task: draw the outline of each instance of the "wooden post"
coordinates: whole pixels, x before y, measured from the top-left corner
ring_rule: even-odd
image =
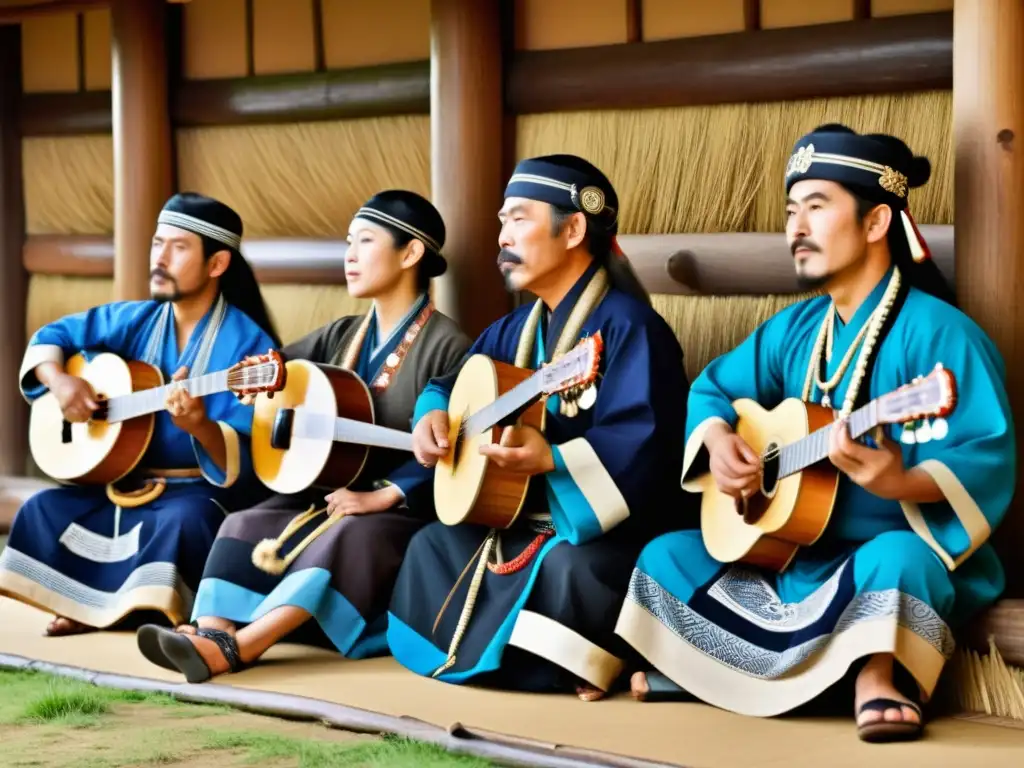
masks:
[[[1024,4],[1018,0],[971,0],[954,5],[954,84],[953,93],[955,156],[955,269],[958,298],[963,309],[983,327],[1000,349],[1006,364],[1007,386],[1014,415],[1018,452],[1024,445],[1024,307],[1016,289],[1024,273],[1024,128]],[[1014,502],[993,538],[1007,571],[1007,597],[1024,597],[1024,496],[1021,492],[1022,472],[1017,472],[1018,485]]]
[[[17,374],[26,342],[26,300],[28,280],[22,257],[25,234],[25,218],[22,176],[21,141],[18,110],[21,99],[21,27],[17,25],[0,26],[0,289],[4,293],[0,305],[0,336],[4,374],[0,378],[0,405],[6,414],[0,421],[0,475],[22,475],[26,473],[28,460],[28,431],[27,406],[21,396]]]
[[[172,193],[172,150],[168,98],[168,74],[165,37],[166,0],[113,0],[111,4],[112,20],[112,126],[114,150],[115,194],[114,240],[115,244],[114,300],[140,299],[149,297],[149,247],[159,211]]]
[[[474,338],[491,322],[508,311],[512,304],[496,266],[498,227],[497,213],[502,203],[505,178],[503,167],[503,102],[501,4],[476,0],[431,0],[431,135],[432,200],[445,220],[447,236],[444,252],[449,264],[447,273],[436,282],[435,297],[438,308],[460,323],[466,334]]]

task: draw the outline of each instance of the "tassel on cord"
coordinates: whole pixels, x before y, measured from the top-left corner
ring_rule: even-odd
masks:
[[[309,534],[284,558],[280,558],[280,550],[286,541],[306,523],[315,517],[326,512],[326,507],[316,511],[314,504],[309,509],[295,517],[285,528],[276,539],[265,539],[258,543],[253,550],[251,559],[254,565],[261,570],[272,575],[281,575],[308,545],[333,525],[344,517],[342,514],[330,515],[315,529]]]
[[[915,263],[920,263],[931,258],[931,254],[926,242],[918,229],[914,220],[908,209],[901,210],[901,217],[910,249],[911,255]]]

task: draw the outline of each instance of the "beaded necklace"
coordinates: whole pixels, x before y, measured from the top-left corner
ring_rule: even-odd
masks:
[[[821,402],[822,407],[832,408],[830,393],[844,377],[858,345],[863,342],[840,414],[841,418],[849,416],[852,411],[872,353],[877,343],[883,326],[895,302],[901,283],[901,273],[895,266],[892,275],[881,300],[853,341],[834,375],[826,381],[822,381],[820,374],[823,352],[827,363],[831,358],[834,329],[835,306],[831,304],[820,329],[811,355],[804,386],[802,399],[806,402],[811,402],[812,386],[816,385],[823,394]]]

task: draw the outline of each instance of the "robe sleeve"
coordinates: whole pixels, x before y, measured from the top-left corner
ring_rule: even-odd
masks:
[[[244,405],[231,391],[207,397],[205,402],[208,417],[216,423],[222,434],[225,445],[226,464],[224,468],[219,467],[198,440],[192,437],[191,442],[200,472],[209,483],[221,488],[230,488],[236,484],[245,485],[258,482],[253,469],[251,449],[251,431],[254,406]],[[226,344],[226,351],[217,354],[217,367],[226,368],[251,355],[259,355],[276,346],[273,340],[253,322],[239,312],[233,315],[231,325],[220,330],[222,336],[226,333],[238,341],[234,344]]]
[[[783,353],[787,345],[787,330],[792,330],[796,307],[790,307],[764,322],[737,347],[710,362],[695,379],[690,392],[687,409],[682,477],[682,487],[687,490],[696,491],[701,489],[691,480],[707,471],[708,455],[703,443],[708,428],[717,423],[724,423],[732,427],[737,423],[737,415],[732,403],[738,399],[749,398],[768,408],[775,407],[784,397],[784,362]]]
[[[582,435],[552,447],[555,469],[546,475],[548,506],[558,535],[575,545],[591,541],[626,521],[633,513],[652,508],[650,496],[665,490],[664,478],[678,471],[688,385],[684,371],[682,351],[671,329],[658,318],[614,328],[606,332],[605,365],[599,381],[591,425]]]
[[[904,453],[914,457],[907,465],[914,465],[931,476],[945,496],[945,501],[924,504],[900,503],[912,529],[930,546],[949,569],[953,570],[970,557],[989,537],[992,531],[1004,518],[1015,489],[1016,455],[1014,427],[1006,390],[1004,363],[994,345],[975,324],[964,317],[962,322],[942,323],[934,335],[924,335],[908,357],[917,369],[907,372],[911,376],[925,376],[940,362],[956,379],[957,398],[955,408],[945,419],[945,424],[930,419],[931,440],[903,446]]]
[[[419,508],[425,499],[424,494],[430,494],[435,470],[424,467],[413,458],[398,467],[387,477],[387,482],[398,487],[410,508]],[[431,352],[429,358],[431,370],[428,375],[430,379],[445,377],[460,369],[471,343],[464,334],[458,332],[447,335]],[[418,420],[414,412],[411,423],[414,425]],[[447,395],[445,395],[443,408],[447,407]],[[417,407],[422,399],[417,398]]]
[[[36,379],[35,368],[42,363],[51,362],[63,365],[68,358],[85,350],[106,350],[127,358],[128,349],[141,323],[149,302],[134,301],[110,303],[61,318],[38,329],[31,338],[22,360],[19,375],[20,390],[26,401],[31,402],[43,395],[47,389]]]
[[[337,344],[348,325],[355,318],[347,316],[338,319],[284,346],[281,351],[286,361],[299,359],[319,363],[329,363],[336,351],[333,347]]]

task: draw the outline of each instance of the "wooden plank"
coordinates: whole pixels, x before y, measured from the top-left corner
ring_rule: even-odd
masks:
[[[619,109],[788,100],[952,88],[952,13],[939,13],[844,22],[808,27],[742,32],[733,34],[566,50],[521,52],[513,62],[506,89],[507,109],[517,114],[594,109]]]
[[[12,25],[40,17],[77,13],[105,7],[110,4],[110,0],[55,0],[51,2],[23,3],[25,4],[8,3],[0,7],[0,25]]]
[[[0,423],[0,474],[24,474],[26,467],[28,426],[27,407],[21,395],[16,373],[19,369],[26,333],[26,303],[28,276],[22,265],[21,255],[25,237],[25,217],[23,193],[21,142],[18,127],[18,111],[21,91],[22,29],[18,26],[1,26],[0,31],[0,283],[3,287],[4,298],[0,305],[0,359],[6,374],[0,378],[0,405],[5,413]]]
[[[322,0],[323,10],[324,55],[326,68],[332,70],[430,59],[430,0]],[[395,24],[394,19],[401,19],[401,24]]]
[[[663,294],[740,295],[784,294],[801,292],[794,278],[791,258],[782,233],[721,233],[703,234],[621,235],[618,240],[648,291]],[[315,238],[255,239],[245,239],[242,250],[262,281],[273,283],[321,282],[344,284],[343,261],[347,246],[345,241]],[[106,236],[29,236],[23,252],[24,267],[31,273],[103,277],[112,275],[112,243]],[[921,229],[943,274],[953,282],[953,226],[924,224]],[[484,269],[492,270],[491,262],[485,262]]]
[[[95,91],[109,90],[112,85],[112,67],[111,22],[109,9],[100,9],[83,13],[85,38],[84,53],[84,82],[86,90]]]
[[[701,0],[642,0],[642,40],[650,42],[661,40],[738,32],[745,29],[745,10],[749,0],[718,0],[714,4]]]
[[[185,4],[183,8],[182,41],[182,78],[187,79],[221,79],[247,76],[247,55],[246,0],[202,0],[202,2]]]
[[[1024,155],[1024,4],[1018,0],[977,0],[955,4],[955,78],[953,96],[955,171],[956,249],[969,256],[956,262],[956,287],[963,309],[989,334],[1003,356],[1017,445],[1024,439],[1024,364],[1024,304],[1018,298],[1017,287],[1024,276],[1024,263],[1020,257],[1024,244]],[[1016,472],[1016,496],[992,539],[1007,571],[1006,597],[1024,597],[1024,473]]]
[[[854,11],[855,0],[816,0],[812,3],[805,0],[760,0],[761,29],[768,29],[790,27],[803,27],[826,23],[848,21],[855,18]]]
[[[765,101],[951,88],[952,82],[952,14],[942,13],[848,22],[812,28],[753,31],[706,37],[569,50],[520,52],[511,57],[506,80],[506,106],[512,114],[587,109],[636,108]],[[326,120],[400,114],[429,114],[430,61],[418,61],[353,69],[286,75],[182,82],[171,94],[173,124],[181,127]],[[102,91],[83,94],[24,94],[21,112],[23,136],[110,133],[110,95]]]
[[[515,0],[515,43],[518,50],[546,50],[627,43],[627,15],[626,0]]]
[[[292,0],[282,3],[278,0],[253,0],[253,71],[255,75],[303,72],[313,72],[316,68],[314,8],[311,0]]]
[[[22,56],[19,68],[22,74],[22,88],[26,93],[75,92],[79,91],[79,44],[76,15],[70,13],[28,19],[22,25]]]

